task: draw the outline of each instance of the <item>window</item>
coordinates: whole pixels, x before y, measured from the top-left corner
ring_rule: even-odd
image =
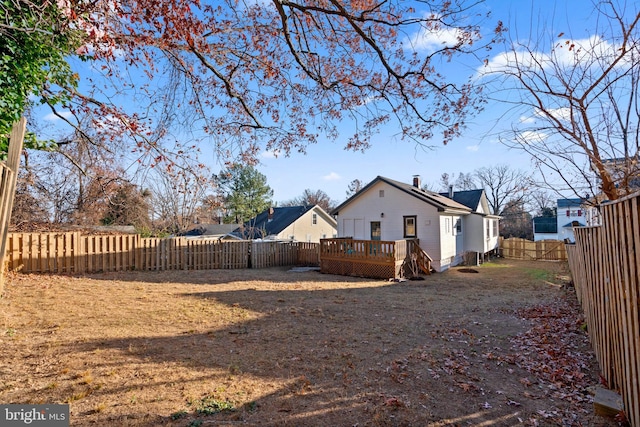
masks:
[[[578,210],[567,210],[566,212],[566,216],[569,217],[578,217],[582,216],[582,210],[580,209],[576,209]]]
[[[416,216],[404,216],[404,237],[407,238],[413,238],[417,237],[416,220]]]
[[[463,233],[462,232],[462,222],[461,218],[458,218],[455,223],[455,235]]]
[[[485,230],[485,234],[486,238],[489,238],[491,235],[491,221],[486,219],[485,220],[485,226],[486,224]]]
[[[446,219],[445,217],[445,233],[448,234],[451,232],[451,220],[448,216]]]
[[[371,240],[381,240],[381,223],[378,221],[373,221],[370,223],[371,227],[370,236],[371,236]]]
[[[498,236],[498,220],[493,220],[492,223],[492,229],[493,227],[492,233],[492,237],[494,237]]]
[[[314,213],[312,216],[312,224],[315,225],[317,224],[317,214]]]
[[[379,197],[382,198],[384,197],[384,190],[379,190]]]

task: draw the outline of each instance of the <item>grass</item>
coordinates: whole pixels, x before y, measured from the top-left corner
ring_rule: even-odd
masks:
[[[509,338],[531,327],[515,315],[517,309],[562,297],[566,290],[539,286],[541,280],[563,273],[561,263],[533,263],[498,259],[480,266],[481,274],[470,275],[454,270],[426,277],[424,281],[401,283],[321,274],[314,272],[293,273],[283,269],[107,273],[82,277],[14,274],[6,287],[7,297],[0,304],[5,320],[1,333],[0,360],[12,369],[0,369],[0,400],[7,402],[70,402],[73,426],[124,425],[131,427],[206,425],[367,425],[373,427],[396,425],[457,425],[460,417],[474,415],[473,422],[495,425],[513,413],[504,396],[517,396],[522,419],[545,422],[537,412],[552,407],[576,416],[576,423],[595,425],[582,415],[591,409],[587,398],[583,404],[542,395],[529,397],[518,379],[532,375],[518,366],[497,361],[509,359]],[[585,352],[578,333],[565,338],[576,341],[575,348]],[[19,332],[11,339],[9,327]],[[493,410],[482,409],[488,401]]]
[[[545,269],[535,268],[525,268],[524,271],[531,279],[545,281],[550,281],[554,278],[554,274]]]
[[[496,260],[492,260],[483,263],[478,267],[483,268],[488,268],[486,269],[496,268],[509,268],[513,266],[509,264],[504,262],[497,262]]]
[[[198,401],[195,405],[195,411],[199,414],[206,415],[210,415],[217,414],[224,411],[234,411],[235,407],[233,403],[225,400],[220,400],[212,396],[207,396]]]

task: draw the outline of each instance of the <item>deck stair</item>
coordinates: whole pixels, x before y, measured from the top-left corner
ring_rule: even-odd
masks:
[[[413,274],[416,275],[420,272],[429,275],[431,274],[431,268],[432,258],[415,242],[413,245],[413,250],[411,254],[411,269]]]

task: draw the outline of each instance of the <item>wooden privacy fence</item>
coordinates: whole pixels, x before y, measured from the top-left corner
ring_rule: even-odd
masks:
[[[602,226],[574,228],[576,243],[567,245],[569,264],[578,297],[584,311],[591,342],[604,377],[611,388],[620,391],[624,405],[624,410],[632,426],[640,426],[640,241],[640,192],[628,197],[600,207]]]
[[[137,235],[82,235],[76,231],[69,233],[9,233],[5,260],[9,270],[19,270],[26,273],[90,273],[112,271],[141,270],[190,270],[260,268],[293,265],[319,265],[319,244],[298,242],[268,242],[212,240],[190,240],[182,237],[176,238],[142,238]]]
[[[500,238],[500,255],[506,258],[525,260],[567,260],[567,255],[564,242],[557,240],[550,240],[532,241],[520,238],[512,238],[506,239]]]

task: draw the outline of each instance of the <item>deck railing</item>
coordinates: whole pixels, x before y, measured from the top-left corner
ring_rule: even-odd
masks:
[[[411,255],[417,246],[417,240],[401,240],[393,241],[365,240],[349,238],[335,238],[331,239],[320,239],[320,257],[321,271],[333,274],[352,275],[377,278],[396,278],[403,275],[402,270],[405,264],[411,260]]]
[[[332,239],[324,239],[320,240],[320,258],[335,258],[360,260],[364,261],[368,260],[374,262],[386,262],[393,263],[404,260],[411,250],[408,246],[409,241],[405,240],[364,240],[348,238],[336,238]]]

